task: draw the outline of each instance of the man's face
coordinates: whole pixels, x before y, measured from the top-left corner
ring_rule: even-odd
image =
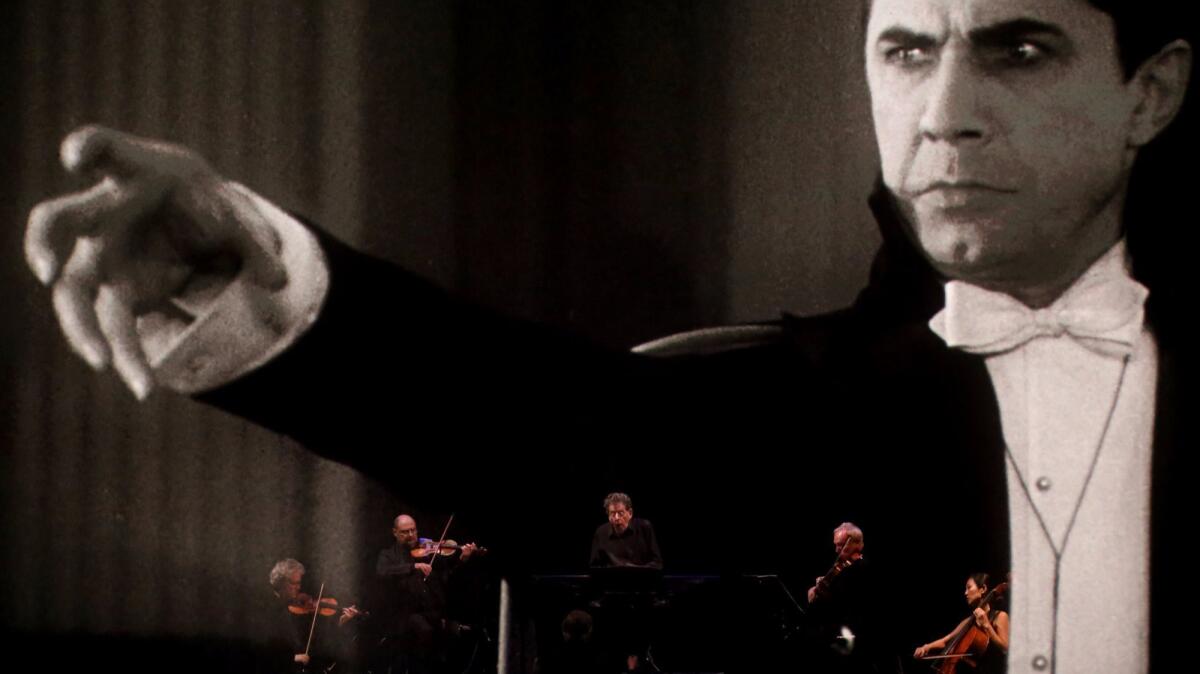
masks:
[[[301,583],[303,572],[297,570],[285,577],[280,589],[280,598],[287,602],[291,602],[295,600],[300,592]]]
[[[398,543],[409,548],[415,547],[418,539],[418,534],[415,521],[410,517],[406,516],[402,516],[395,519],[393,530],[393,535]]]
[[[848,537],[844,531],[839,529],[834,532],[833,539],[833,544],[836,551],[840,552],[845,544]]]
[[[914,229],[912,234],[933,265],[945,275],[1000,289],[1057,277],[1066,268],[1091,261],[1118,239],[1121,201],[1136,148],[1130,139],[1130,117],[1138,101],[1133,87],[1127,84],[1119,63],[1111,17],[1081,0],[875,0],[867,27],[866,67],[884,181]]]
[[[863,547],[861,543],[850,543],[847,547],[847,542],[849,539],[849,535],[845,530],[839,529],[834,531],[833,539],[833,543],[835,550],[838,554],[842,554],[843,548],[845,548],[845,554],[847,557],[861,551]]]
[[[607,507],[608,520],[611,525],[614,532],[620,534],[626,530],[632,517],[632,510],[628,508],[622,503],[614,503]]]

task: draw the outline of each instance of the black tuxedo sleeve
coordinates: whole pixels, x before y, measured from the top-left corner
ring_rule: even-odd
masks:
[[[578,448],[578,442],[599,442],[598,436],[621,437],[642,429],[648,409],[660,420],[664,410],[677,409],[676,398],[689,387],[673,372],[681,368],[661,359],[604,349],[549,327],[509,318],[460,300],[400,268],[354,250],[316,229],[328,262],[331,284],[318,320],[290,349],[259,369],[198,398],[295,439],[317,453],[351,465],[380,480],[399,484],[410,493],[421,488],[419,476],[455,474],[469,480],[472,474],[483,480],[503,463],[548,466],[563,475],[578,471],[601,475]],[[520,453],[499,458],[497,447],[517,441]],[[470,475],[449,472],[470,462]]]

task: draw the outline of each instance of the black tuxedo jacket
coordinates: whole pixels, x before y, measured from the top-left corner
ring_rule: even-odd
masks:
[[[983,359],[948,349],[926,324],[942,303],[941,280],[911,244],[882,189],[871,200],[885,238],[867,287],[852,307],[823,316],[782,318],[729,339],[708,340],[665,357],[606,351],[576,337],[467,306],[415,277],[321,235],[331,270],[331,287],[320,320],[279,359],[203,398],[295,438],[318,453],[352,465],[381,480],[449,471],[469,485],[472,502],[451,504],[486,523],[497,503],[520,503],[550,536],[573,540],[595,522],[560,522],[558,504],[584,497],[595,506],[614,486],[642,498],[653,493],[659,507],[652,514],[673,568],[794,574],[801,593],[832,559],[831,531],[840,521],[853,520],[865,531],[866,553],[897,611],[888,637],[899,654],[944,632],[964,615],[958,590],[968,574],[981,570],[1001,574],[1009,568],[1009,534],[1003,441],[997,404]],[[1195,360],[1180,348],[1189,337],[1170,271],[1178,261],[1150,237],[1127,233],[1136,276],[1152,290],[1146,312],[1161,349],[1152,483],[1152,667],[1160,672],[1182,652],[1187,579],[1188,487],[1195,470],[1195,425],[1183,422],[1185,383],[1194,382]],[[730,541],[771,541],[753,556]],[[432,502],[438,495],[407,492],[406,497]]]

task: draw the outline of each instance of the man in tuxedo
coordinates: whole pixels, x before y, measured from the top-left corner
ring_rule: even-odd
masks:
[[[141,398],[156,384],[191,394],[294,436],[315,450],[380,476],[392,472],[398,456],[348,449],[347,436],[384,434],[397,403],[366,391],[365,380],[421,383],[395,394],[418,422],[440,418],[431,401],[451,396],[478,417],[477,429],[579,439],[580,458],[634,437],[648,482],[685,469],[689,478],[671,485],[696,503],[721,484],[718,530],[734,517],[753,541],[816,517],[839,498],[850,501],[854,519],[872,530],[877,567],[916,586],[980,568],[1012,568],[1023,581],[1014,595],[1010,666],[1015,671],[1141,671],[1170,662],[1182,634],[1183,547],[1169,533],[1193,468],[1177,409],[1194,364],[1186,349],[1187,248],[1170,240],[1192,210],[1179,199],[1187,183],[1178,166],[1133,166],[1173,148],[1161,139],[1186,98],[1191,64],[1188,24],[1172,3],[1095,0],[875,0],[866,4],[864,51],[882,174],[871,205],[884,237],[868,286],[853,306],[836,313],[666,339],[635,355],[603,352],[576,339],[469,308],[399,270],[360,255],[220,176],[191,150],[92,127],[70,135],[62,147],[66,168],[104,178],[89,190],[42,203],[32,211],[25,241],[29,265],[48,286],[69,344],[96,369],[112,366]],[[834,475],[850,456],[862,466],[854,488],[765,468],[767,447],[803,454],[810,475]],[[555,455],[561,469],[552,483],[514,475],[531,494],[592,483],[597,471],[584,459]],[[908,641],[955,608],[917,602],[897,638]],[[474,456],[473,485],[481,494],[510,457]],[[722,566],[746,561],[736,548],[703,542]],[[472,427],[430,424],[446,441],[470,441]],[[797,548],[785,539],[768,551],[772,564],[794,557]],[[725,461],[692,460],[698,444],[722,450]],[[446,461],[433,455],[410,458],[410,463]]]

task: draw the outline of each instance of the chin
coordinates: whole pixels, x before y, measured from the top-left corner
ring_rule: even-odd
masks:
[[[970,225],[942,224],[929,227],[922,227],[918,236],[920,245],[925,255],[937,270],[949,277],[956,278],[971,276],[986,264],[988,250],[977,227]]]

